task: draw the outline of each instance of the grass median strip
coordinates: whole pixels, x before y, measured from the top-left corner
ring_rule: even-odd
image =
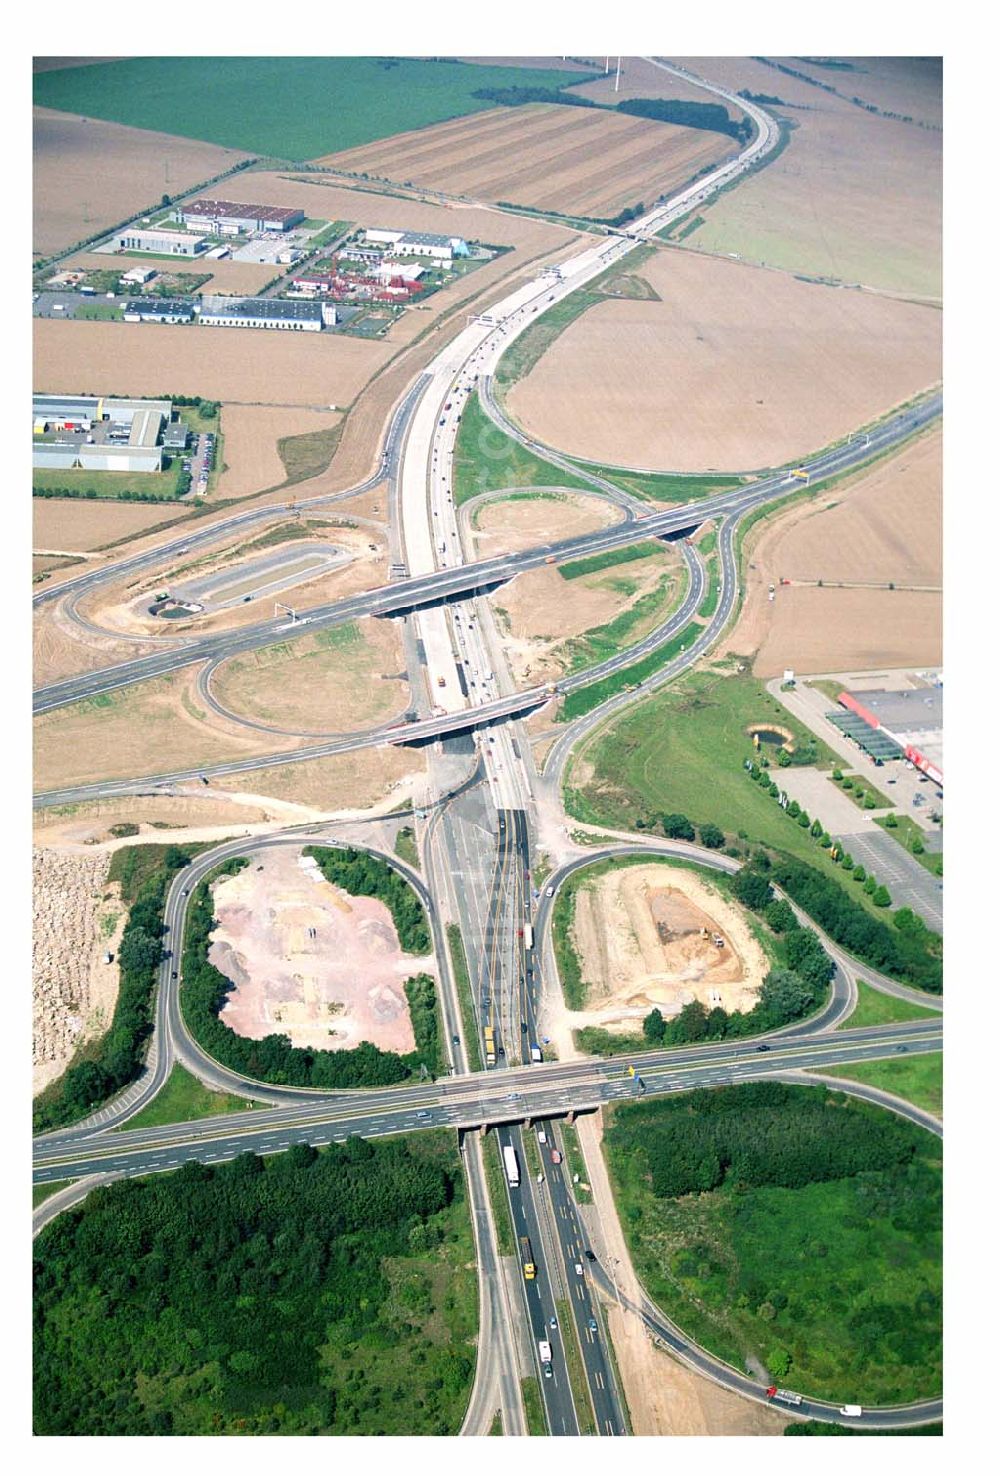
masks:
[[[548,1432],[539,1382],[535,1375],[521,1379],[521,1389],[527,1426],[527,1433],[531,1436],[546,1436]]]
[[[565,1356],[567,1373],[579,1424],[581,1435],[597,1435],[596,1424],[574,1321],[569,1301],[565,1299],[557,1299],[556,1304],[557,1317],[561,1334],[561,1343]]]
[[[484,1147],[484,1160],[487,1184],[496,1231],[499,1253],[503,1256],[512,1256],[516,1252],[509,1208],[505,1189],[499,1138],[495,1132],[489,1135]]]

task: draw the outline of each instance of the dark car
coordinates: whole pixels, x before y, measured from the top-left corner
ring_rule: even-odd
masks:
[[[586,1259],[592,1262],[596,1261],[596,1256],[594,1252],[590,1249],[586,1249],[584,1252]]]
[[[771,1049],[769,1045],[761,1043],[755,1048],[759,1052],[766,1052]]]
[[[505,1050],[502,1045],[498,1047],[498,1054],[501,1058],[505,1056]]]
[[[900,1045],[896,1047],[897,1053],[907,1053],[908,1049],[907,1045]]]
[[[460,1039],[457,1034],[452,1036],[452,1041],[453,1045],[460,1045]]]
[[[521,1029],[522,1033],[527,1033],[528,1027],[526,1022],[522,1020],[521,1025]]]

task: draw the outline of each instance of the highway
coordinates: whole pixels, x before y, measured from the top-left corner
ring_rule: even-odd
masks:
[[[214,666],[233,654],[260,649],[302,628],[318,629],[370,615],[405,619],[407,664],[418,721],[324,739],[279,753],[164,774],[70,787],[35,796],[36,807],[129,794],[169,794],[177,786],[385,743],[423,744],[427,755],[426,802],[415,808],[424,877],[373,845],[418,890],[432,927],[450,1072],[437,1081],[338,1093],[253,1084],[210,1059],[189,1036],[181,1014],[176,973],[188,897],[197,883],[223,859],[281,845],[345,844],[337,824],[300,827],[207,850],[176,876],[167,895],[165,944],[175,956],[162,964],[147,1072],[126,1093],[84,1122],[34,1140],[34,1183],[96,1182],[290,1147],[440,1128],[456,1130],[466,1171],[479,1266],[481,1333],[476,1382],[463,1433],[485,1433],[498,1407],[506,1435],[527,1433],[519,1380],[527,1374],[518,1326],[529,1336],[548,1429],[553,1436],[578,1434],[582,1415],[601,1436],[621,1436],[627,1427],[598,1302],[608,1289],[586,1243],[564,1166],[542,1156],[542,1175],[527,1172],[529,1133],[615,1101],[811,1071],[839,1064],[941,1050],[942,1026],[936,1017],[891,1026],[836,1030],[856,1001],[857,965],[831,948],[838,970],[829,1002],[814,1018],[759,1042],[744,1041],[637,1054],[638,1076],[629,1077],[620,1059],[530,1063],[539,1010],[560,991],[551,960],[551,899],[531,896],[538,800],[559,804],[561,774],[574,742],[636,696],[626,690],[564,728],[538,774],[520,719],[553,698],[550,686],[515,692],[486,593],[531,568],[625,546],[643,537],[681,538],[708,519],[717,520],[721,583],[716,611],[683,652],[641,684],[645,692],[670,681],[715,643],[736,609],[740,584],[734,541],[742,518],[802,485],[785,469],[698,502],[651,511],[603,476],[587,473],[596,489],[624,508],[625,520],[611,528],[487,560],[469,560],[454,503],[453,456],[462,407],[474,393],[490,417],[504,419],[492,396],[492,376],[499,358],[548,306],[580,288],[716,191],[762,163],[778,142],[777,126],[761,108],[659,61],[653,62],[732,101],[752,117],[758,132],[740,155],[650,211],[623,234],[609,235],[514,291],[456,335],[395,407],[377,474],[355,488],[298,503],[299,510],[349,497],[388,480],[391,558],[407,577],[313,610],[295,622],[274,620],[181,642],[37,689],[36,714],[198,663],[206,694]],[[515,1146],[523,1172],[506,1193],[515,1234],[529,1236],[537,1272],[512,1293],[499,1254],[483,1167],[484,1132]],[[188,1123],[137,1129],[127,1124],[154,1097],[177,1062],[210,1086],[268,1105]],[[933,393],[872,427],[869,437],[830,447],[804,463],[812,485],[847,472],[900,444],[941,414],[941,396]],[[103,582],[286,513],[275,505],[246,512],[39,593],[36,605],[66,597],[70,617],[80,596]],[[705,569],[695,550],[682,545],[689,583],[679,610],[630,650],[558,684],[568,692],[655,650],[687,625],[704,597]],[[472,1009],[480,1039],[469,1041],[443,925],[457,920],[473,986]],[[625,852],[677,854],[678,847],[641,845],[634,838],[579,857],[568,848],[548,881],[554,892],[580,865]],[[574,1340],[582,1358],[585,1411],[570,1388],[565,1340]],[[758,1399],[760,1387],[713,1363],[708,1376]],[[477,1069],[484,1025],[496,1030],[497,1056],[485,1071]],[[709,1357],[660,1320],[685,1362]],[[504,422],[508,433],[559,468],[567,462]],[[551,1377],[540,1366],[538,1344],[544,1337],[554,1345]],[[875,977],[876,987],[912,993]],[[724,870],[736,865],[708,852]]]

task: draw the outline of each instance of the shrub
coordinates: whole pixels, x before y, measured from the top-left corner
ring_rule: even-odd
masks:
[[[875,890],[872,896],[872,901],[875,906],[881,908],[888,908],[891,904],[891,896],[886,887],[882,885]]]

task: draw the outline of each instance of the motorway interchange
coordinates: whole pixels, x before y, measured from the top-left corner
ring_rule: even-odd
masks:
[[[538,1018],[559,988],[551,942],[553,896],[577,867],[611,854],[677,854],[725,869],[735,863],[684,844],[622,844],[575,857],[565,843],[546,898],[533,895],[530,878],[541,826],[553,851],[552,813],[562,814],[559,780],[573,744],[636,695],[624,690],[566,727],[539,771],[520,718],[552,697],[550,688],[514,691],[485,591],[540,563],[624,546],[642,536],[681,537],[709,517],[718,518],[721,586],[716,612],[688,647],[641,684],[645,693],[670,681],[714,643],[736,610],[740,592],[735,537],[745,515],[790,493],[791,477],[779,472],[698,503],[635,517],[596,533],[477,563],[467,562],[454,501],[452,461],[461,407],[475,392],[492,418],[557,467],[561,459],[509,426],[491,394],[491,379],[503,351],[550,305],[591,280],[717,190],[763,162],[778,142],[777,126],[762,109],[699,79],[698,84],[745,109],[756,125],[755,137],[739,156],[632,224],[627,235],[613,234],[518,289],[467,326],[419,377],[393,413],[378,468],[363,485],[313,500],[319,506],[389,481],[394,558],[406,575],[377,590],[310,611],[298,624],[329,625],[370,613],[404,620],[410,689],[422,695],[414,724],[340,737],[282,754],[37,794],[38,807],[125,794],[167,793],[195,778],[274,766],[386,742],[423,742],[427,761],[426,796],[417,814],[422,876],[385,854],[418,890],[432,924],[451,1074],[437,1082],[371,1091],[328,1093],[251,1084],[208,1058],[185,1031],[169,961],[161,965],[154,1036],[145,1074],[123,1096],[81,1124],[35,1139],[34,1183],[74,1181],[38,1207],[36,1227],[110,1177],[173,1169],[190,1158],[213,1162],[242,1153],[439,1127],[458,1129],[469,1188],[481,1282],[480,1362],[463,1433],[485,1433],[499,1407],[507,1435],[527,1432],[520,1384],[526,1340],[534,1352],[548,1430],[554,1435],[580,1434],[580,1412],[569,1382],[564,1339],[578,1340],[592,1425],[599,1435],[623,1435],[628,1426],[600,1305],[617,1291],[582,1225],[565,1166],[550,1159],[562,1147],[560,1120],[616,1100],[773,1076],[793,1080],[832,1064],[941,1049],[940,1020],[845,1031],[859,978],[900,997],[916,994],[861,967],[824,939],[838,969],[829,1003],[815,1019],[772,1036],[766,1054],[752,1041],[643,1054],[634,1077],[612,1059],[529,1064],[529,1046],[542,1038]],[[195,640],[164,641],[161,651],[37,690],[36,713],[173,670],[268,645],[289,629],[283,618]],[[233,1116],[132,1131],[127,1122],[159,1091],[177,1062],[212,1087],[272,1105]],[[165,908],[166,946],[179,954],[188,894],[219,861],[275,845],[344,844],[343,830],[329,824],[226,843],[203,853],[173,880]],[[521,1175],[505,1189],[514,1235],[530,1241],[536,1272],[513,1292],[502,1270],[483,1156],[496,1150],[485,1130],[515,1151]],[[940,414],[940,395],[931,395],[878,424],[868,436],[826,450],[805,464],[813,483],[851,469],[905,440]],[[79,596],[103,580],[282,514],[272,506],[242,513],[156,549],[42,591],[35,602],[60,601],[71,619]],[[763,1399],[763,1386],[698,1349],[649,1304],[632,1309],[684,1362],[749,1398]],[[704,593],[704,569],[695,551],[683,546],[690,586],[679,611],[636,647],[572,679],[580,684],[631,662],[683,630]],[[480,1071],[480,1038],[469,1040],[445,932],[445,919],[459,923],[471,981],[476,1025],[494,1030],[494,1060]],[[941,1418],[940,1400],[901,1410],[865,1411],[860,1423],[875,1430]],[[542,1175],[527,1172],[526,1134],[543,1132],[550,1157]],[[857,1423],[833,1406],[806,1400],[797,1413]],[[539,1365],[538,1345],[548,1341],[554,1352],[547,1371]],[[555,1311],[560,1300],[572,1309],[572,1326],[562,1326]],[[914,1108],[908,1114],[931,1132],[940,1128]]]

